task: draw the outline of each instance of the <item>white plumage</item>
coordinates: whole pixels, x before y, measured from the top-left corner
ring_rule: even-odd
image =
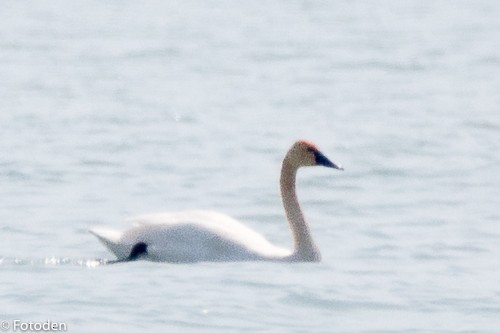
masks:
[[[140,242],[147,243],[147,258],[153,261],[183,262],[261,260],[266,258],[270,260],[284,257],[290,254],[290,251],[273,245],[262,236],[231,217],[220,213],[209,211],[187,211],[176,213],[163,213],[140,216],[130,220],[136,226],[122,233],[105,229],[92,229],[91,233],[95,235],[120,259],[126,259],[131,252],[133,246]]]

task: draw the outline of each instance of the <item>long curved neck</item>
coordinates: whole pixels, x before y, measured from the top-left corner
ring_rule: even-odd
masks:
[[[305,220],[299,204],[296,193],[296,178],[297,168],[288,162],[286,158],[283,162],[280,179],[281,193],[284,207],[289,224],[291,229],[294,242],[294,253],[292,256],[298,261],[320,261],[320,253],[312,238],[309,228]]]

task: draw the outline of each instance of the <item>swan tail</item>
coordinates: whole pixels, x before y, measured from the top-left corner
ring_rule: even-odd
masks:
[[[98,238],[100,242],[106,246],[118,259],[123,259],[127,258],[130,252],[130,245],[124,244],[120,242],[122,234],[121,232],[115,230],[100,228],[94,228],[89,230],[89,232]]]

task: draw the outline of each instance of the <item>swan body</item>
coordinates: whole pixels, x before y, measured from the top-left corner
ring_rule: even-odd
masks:
[[[311,236],[295,194],[295,178],[297,169],[302,166],[321,165],[338,169],[343,169],[329,160],[311,143],[304,141],[298,141],[290,148],[283,162],[280,182],[283,202],[294,240],[294,251],[273,245],[261,235],[238,221],[226,215],[210,211],[192,211],[173,213],[162,213],[139,216],[130,220],[135,226],[123,232],[100,228],[89,230],[121,261],[129,261],[138,259],[182,263],[192,262],[249,261],[320,261],[320,254]]]
[[[130,220],[136,226],[120,234],[111,230],[99,229],[90,230],[120,259],[126,259],[131,252],[133,245],[142,242],[148,244],[147,249],[148,259],[155,261],[183,262],[218,261],[234,261],[267,259],[271,260],[280,259],[290,255],[290,251],[273,245],[261,235],[234,219],[226,215],[210,211],[187,211],[175,213],[163,213],[140,216]]]

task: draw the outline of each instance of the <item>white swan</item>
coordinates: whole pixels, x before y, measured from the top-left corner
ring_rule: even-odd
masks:
[[[124,232],[101,229],[90,230],[107,248],[117,256],[118,262],[141,259],[170,262],[231,261],[251,261],[255,260],[276,261],[320,261],[320,253],[314,242],[298,202],[295,189],[296,173],[299,167],[319,165],[343,170],[332,162],[321,153],[315,145],[306,141],[298,141],[290,148],[283,161],[280,180],[282,198],[287,218],[292,232],[294,243],[293,251],[273,245],[261,235],[228,216],[216,212],[197,211],[174,213],[165,213],[141,216],[132,220],[136,226]]]

